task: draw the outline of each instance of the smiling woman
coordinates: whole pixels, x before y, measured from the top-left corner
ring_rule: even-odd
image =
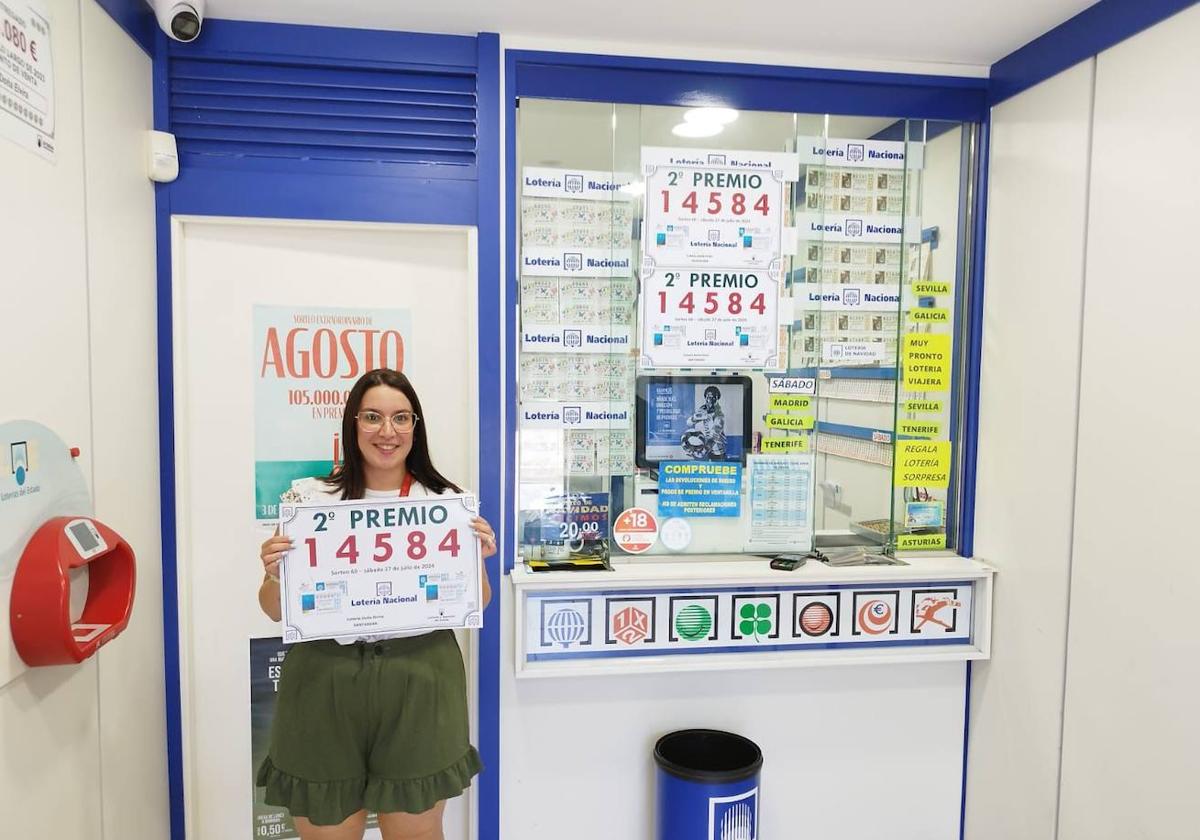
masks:
[[[258,772],[257,783],[266,788],[265,802],[288,808],[304,840],[323,838],[354,840],[363,836],[367,811],[377,812],[386,838],[440,837],[445,800],[460,795],[483,766],[470,740],[465,676],[461,655],[452,630],[438,630],[298,643],[290,649],[282,670],[269,752]],[[350,391],[344,409],[341,438],[347,442],[344,460],[327,477],[299,479],[283,497],[291,501],[432,496],[463,491],[433,467],[419,398],[407,376],[393,369],[376,369],[362,376]],[[279,565],[292,543],[278,533],[263,543],[260,555],[265,574],[258,596],[262,609],[271,619],[280,620]],[[471,525],[481,544],[481,595],[484,608],[492,596],[482,560],[496,552],[495,534],[485,520],[475,516]],[[371,510],[367,513],[384,519],[419,513],[435,521],[441,507]],[[403,597],[381,597],[371,604],[400,603]]]

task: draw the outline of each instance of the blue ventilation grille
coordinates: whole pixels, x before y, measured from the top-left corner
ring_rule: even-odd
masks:
[[[476,159],[476,76],[474,71],[321,67],[266,62],[172,58],[170,70],[170,121],[181,155],[205,157],[347,162],[359,166],[399,165],[441,169],[437,174],[459,178],[474,178]]]

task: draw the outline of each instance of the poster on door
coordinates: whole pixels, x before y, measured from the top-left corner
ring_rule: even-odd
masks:
[[[51,30],[48,10],[42,0],[10,0],[0,3],[0,134],[52,162],[55,157],[55,98]]]
[[[300,836],[287,809],[281,806],[266,804],[265,799],[265,788],[257,786],[257,771],[268,754],[270,743],[270,733],[284,660],[290,646],[285,646],[279,636],[249,639],[251,754],[252,822],[249,837],[253,839],[286,840]],[[381,836],[376,815],[369,814],[364,840],[378,840]]]
[[[404,371],[412,332],[412,317],[409,310],[255,305],[254,310],[255,518],[260,521],[277,519],[279,497],[295,479],[326,474],[341,460],[344,443],[341,438],[343,406],[355,381],[363,374],[378,367]]]

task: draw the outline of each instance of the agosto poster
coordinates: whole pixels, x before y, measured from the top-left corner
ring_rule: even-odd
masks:
[[[257,520],[277,519],[279,495],[297,478],[326,474],[342,456],[341,425],[343,406],[355,381],[365,372],[379,367],[404,371],[412,333],[411,313],[407,310],[260,305],[254,307],[255,515]]]

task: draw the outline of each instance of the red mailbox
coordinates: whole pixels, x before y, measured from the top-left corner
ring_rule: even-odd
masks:
[[[63,516],[50,519],[39,527],[23,551],[14,576],[10,604],[10,620],[13,642],[26,665],[35,666],[77,663],[94,654],[99,647],[115,638],[128,625],[134,598],[136,574],[134,553],[128,543],[109,527],[92,518]],[[89,578],[88,596],[80,619],[73,623],[70,614],[70,569],[87,566]]]

